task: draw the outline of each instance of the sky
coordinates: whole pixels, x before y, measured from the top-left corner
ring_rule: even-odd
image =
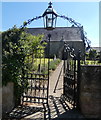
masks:
[[[74,19],[74,20],[84,26],[84,30],[87,34],[87,38],[91,40],[91,46],[99,46],[99,2],[53,2],[53,7],[59,15],[64,15],[69,17],[70,18]],[[2,14],[2,28],[0,28],[0,31],[4,31],[10,29],[8,28],[12,28],[15,24],[18,28],[19,27],[23,24],[23,22],[34,17],[42,15],[48,6],[48,2],[2,2],[1,4],[0,2],[0,6],[2,6]],[[58,18],[57,21],[57,27],[68,27],[72,25],[68,21],[61,18]],[[43,27],[43,19],[39,19],[39,20],[34,21],[29,25],[26,27],[30,28]]]

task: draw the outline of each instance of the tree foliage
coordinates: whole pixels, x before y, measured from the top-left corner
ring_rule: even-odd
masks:
[[[95,49],[91,49],[88,54],[85,55],[89,58],[88,59],[92,60],[96,60],[97,54],[97,53]]]
[[[99,53],[99,63],[101,63],[101,50]]]
[[[4,32],[2,32],[2,84],[5,85],[9,82],[12,81],[15,85],[15,87],[20,89],[19,91],[21,92],[21,86],[22,78],[23,74],[22,71],[24,68],[28,68],[26,67],[27,65],[27,60],[26,56],[31,55],[29,54],[33,54],[33,51],[39,47],[42,47],[42,45],[40,45],[40,43],[42,39],[43,35],[34,36],[23,31],[20,30],[22,29],[19,29],[14,26],[13,28],[8,30]],[[23,84],[27,86],[27,81],[26,84]],[[18,95],[20,95],[19,92]],[[27,70],[26,71],[27,73]]]

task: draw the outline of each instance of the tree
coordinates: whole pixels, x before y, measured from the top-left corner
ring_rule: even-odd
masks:
[[[2,32],[2,84],[5,85],[9,82],[12,81],[14,83],[15,87],[16,91],[15,89],[16,103],[20,100],[18,100],[21,95],[23,91],[22,87],[22,83],[23,69],[28,67],[25,66],[29,65],[27,63],[27,56],[28,54],[32,54],[35,49],[37,49],[37,47],[41,47],[40,43],[42,39],[43,36],[42,35],[34,36],[25,32],[20,29],[19,29],[14,26],[14,27],[4,32]],[[26,84],[24,84],[27,88],[28,83],[25,81]],[[28,71],[26,70],[25,70],[26,72]]]
[[[89,59],[92,60],[96,60],[97,53],[95,49],[93,49],[89,51]]]
[[[99,63],[101,63],[101,50],[99,53]]]

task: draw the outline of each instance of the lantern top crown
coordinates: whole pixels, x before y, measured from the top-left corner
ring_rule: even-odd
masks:
[[[49,4],[48,8],[52,8],[52,2],[49,2]]]
[[[55,15],[56,17],[57,15],[57,14],[55,10],[54,10],[52,6],[52,2],[47,3],[50,5],[48,7],[43,14],[43,18],[46,14],[51,14],[51,13]]]

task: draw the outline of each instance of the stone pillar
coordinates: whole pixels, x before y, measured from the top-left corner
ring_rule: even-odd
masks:
[[[11,82],[9,83],[5,86],[2,87],[2,111],[3,115],[6,113],[11,111],[14,107],[14,84]]]
[[[95,66],[88,65],[84,66],[86,65],[82,66],[81,67],[81,76],[80,91],[80,105],[81,111],[84,115],[85,117],[90,118],[101,118],[101,66],[93,65]]]

